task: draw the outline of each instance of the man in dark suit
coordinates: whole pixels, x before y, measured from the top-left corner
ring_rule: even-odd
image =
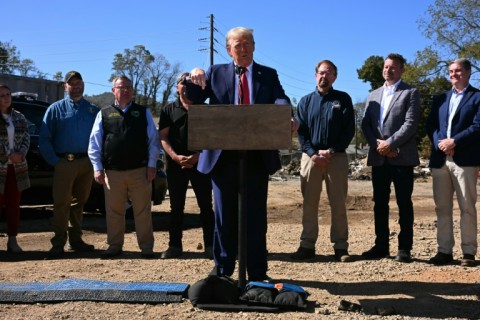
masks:
[[[211,104],[290,104],[290,100],[285,94],[275,70],[258,64],[253,61],[253,54],[255,47],[253,35],[253,30],[241,27],[231,29],[227,34],[226,41],[226,51],[233,59],[232,63],[215,65],[211,66],[206,74],[202,69],[196,68],[191,71],[191,82],[200,85],[204,88],[202,101],[209,98]],[[201,173],[210,174],[212,181],[214,196],[215,227],[214,234],[214,246],[215,274],[231,276],[234,270],[237,252],[238,228],[238,181],[239,155],[238,151],[203,150],[199,156],[198,169]],[[249,279],[258,281],[267,280],[267,254],[266,243],[267,221],[267,196],[269,175],[274,173],[281,167],[278,151],[256,150],[246,152],[247,212],[247,271]]]
[[[471,73],[471,63],[465,59],[457,59],[449,65],[449,76],[453,87],[450,91],[435,97],[427,123],[427,133],[432,143],[432,149],[429,166],[432,168],[433,192],[437,217],[437,233],[438,251],[436,255],[430,259],[431,264],[444,265],[453,262],[453,248],[455,243],[453,232],[453,194],[456,192],[460,213],[461,247],[464,256],[459,263],[463,266],[470,267],[475,265],[475,256],[477,252],[477,213],[476,209],[477,191],[477,174],[480,163],[480,91],[469,84]]]
[[[399,54],[392,53],[388,55],[384,62],[383,75],[385,82],[383,86],[371,92],[366,103],[365,115],[362,121],[362,130],[370,147],[368,157],[367,164],[372,167],[372,178],[374,206],[374,218],[376,239],[373,247],[361,255],[368,259],[375,259],[389,256],[389,201],[392,181],[394,185],[399,214],[400,231],[398,237],[398,252],[394,260],[401,262],[411,262],[411,251],[413,243],[413,227],[414,217],[413,204],[411,198],[414,183],[413,174],[414,166],[420,164],[415,136],[421,115],[421,110],[418,90],[403,82],[401,77],[404,72],[406,60]]]

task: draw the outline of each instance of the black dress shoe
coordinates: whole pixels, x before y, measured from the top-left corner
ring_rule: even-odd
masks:
[[[413,261],[411,257],[411,254],[409,250],[398,250],[398,252],[394,259],[396,261],[404,263],[409,263]]]
[[[362,257],[366,259],[378,259],[385,258],[389,256],[389,250],[387,249],[382,249],[375,246],[369,250],[362,253]]]
[[[64,248],[60,246],[54,246],[49,250],[48,254],[48,258],[51,259],[53,259],[61,257],[64,253]]]
[[[335,249],[334,252],[335,260],[339,262],[349,262],[353,260],[349,254],[347,249]]]
[[[88,244],[86,243],[82,240],[74,242],[70,242],[70,247],[69,245],[70,250],[72,250],[78,252],[90,252],[95,250],[94,245]]]
[[[475,265],[475,255],[471,254],[464,254],[462,259],[460,261],[460,265],[464,267],[474,267]]]
[[[7,252],[10,253],[16,254],[20,254],[24,252],[22,248],[20,247],[16,241],[14,242],[7,242]]]
[[[168,259],[177,258],[183,255],[183,249],[180,247],[175,247],[171,246],[173,247],[168,247],[168,249],[164,252],[162,252],[161,257],[161,259]]]
[[[111,247],[109,248],[103,252],[102,251],[101,258],[103,259],[107,259],[115,257],[120,255],[123,253],[122,249],[118,249],[112,248]]]
[[[273,283],[273,279],[269,277],[269,276],[265,274],[266,275],[261,276],[257,276],[249,277],[248,281],[250,282],[251,281],[262,282],[269,283]]]
[[[453,255],[451,254],[447,254],[439,252],[435,255],[435,256],[430,259],[429,258],[429,263],[439,266],[441,265],[445,265],[449,264],[453,262]]]
[[[154,253],[152,249],[144,249],[146,250],[142,250],[141,255],[142,258],[147,259],[153,259],[154,257]]]
[[[302,247],[299,247],[296,252],[291,255],[291,259],[296,260],[304,260],[311,259],[315,257],[315,249],[310,249]]]

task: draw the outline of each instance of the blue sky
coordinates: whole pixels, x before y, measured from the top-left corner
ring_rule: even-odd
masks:
[[[97,94],[110,90],[109,78],[114,55],[137,45],[143,45],[152,53],[161,53],[172,63],[181,63],[183,71],[199,66],[205,68],[209,67],[209,53],[198,49],[207,47],[208,43],[199,42],[198,38],[209,38],[209,32],[198,29],[209,26],[209,15],[214,14],[216,30],[216,48],[215,63],[231,62],[224,48],[226,32],[232,27],[243,26],[254,29],[256,48],[254,58],[257,62],[277,69],[287,95],[298,100],[314,89],[314,69],[317,62],[323,59],[330,59],[337,65],[339,72],[334,88],[350,93],[354,103],[364,101],[370,86],[358,79],[357,70],[370,55],[384,56],[391,52],[402,53],[409,62],[414,59],[416,51],[423,49],[431,42],[419,32],[417,20],[426,16],[427,7],[435,0],[406,0],[399,2],[372,0],[361,1],[351,0],[338,0],[334,1],[316,0],[295,1],[279,0],[273,1],[243,0],[245,10],[240,8],[240,2],[212,0],[196,1],[156,1],[138,0],[134,1],[88,0],[79,1],[37,0],[15,0],[2,3],[2,17],[0,21],[0,41],[11,41],[19,49],[22,58],[33,59],[37,67],[51,78],[59,70],[64,74],[70,70],[80,71],[86,83],[85,94]]]

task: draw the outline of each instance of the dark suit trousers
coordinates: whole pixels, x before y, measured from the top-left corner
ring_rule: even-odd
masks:
[[[235,268],[235,262],[238,250],[238,196],[239,164],[239,154],[235,151],[223,151],[211,174],[215,203],[214,259],[218,274],[231,276]],[[246,186],[247,202],[246,209],[247,229],[246,233],[247,239],[247,271],[249,278],[264,278],[267,271],[267,253],[266,248],[267,212],[268,173],[262,160],[261,154],[257,151],[248,151],[246,156],[247,160]]]
[[[184,211],[187,189],[190,182],[194,191],[200,211],[200,219],[202,226],[204,243],[205,247],[212,246],[213,242],[214,217],[212,199],[212,187],[210,177],[197,171],[196,167],[188,169],[183,169],[177,163],[168,158],[167,174],[167,178],[170,201],[170,206],[171,210],[170,214],[169,233],[169,246],[182,247],[182,238]]]
[[[393,182],[396,196],[396,200],[399,210],[399,218],[400,232],[398,236],[398,250],[411,250],[413,243],[413,227],[414,217],[413,204],[411,198],[413,190],[413,166],[397,166],[391,165],[386,162],[381,166],[372,166],[372,179],[374,198],[374,208],[375,230],[376,237],[375,246],[381,249],[389,249],[389,203],[391,188],[391,183]]]

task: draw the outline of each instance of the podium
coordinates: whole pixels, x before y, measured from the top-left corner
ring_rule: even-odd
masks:
[[[290,105],[282,105],[268,104],[262,105],[257,104],[253,105],[193,105],[189,107],[188,116],[188,150],[238,150],[240,155],[239,166],[238,205],[238,255],[239,287],[243,289],[246,283],[246,222],[247,216],[246,211],[247,205],[246,156],[246,151],[253,150],[266,150],[289,149],[291,145],[291,119],[292,113]]]

